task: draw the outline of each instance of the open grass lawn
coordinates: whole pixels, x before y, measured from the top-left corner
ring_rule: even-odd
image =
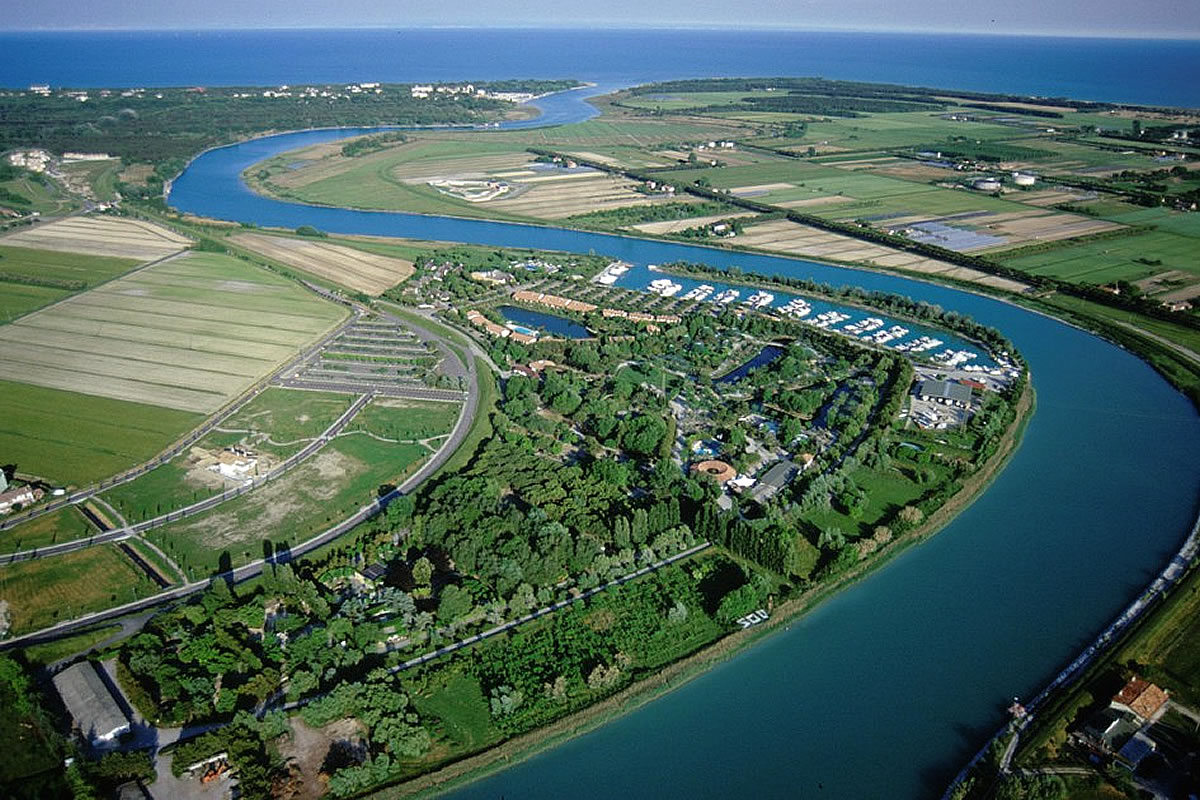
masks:
[[[424,439],[448,434],[452,429],[459,415],[460,403],[441,403],[382,397],[375,400],[360,412],[353,422],[348,426],[348,430],[366,430],[389,439],[404,440]]]
[[[1195,256],[1200,250],[1200,242],[1196,238],[1163,231],[1151,231],[1146,233],[1063,246],[1032,255],[1005,259],[1002,253],[997,255],[1007,266],[1037,275],[1044,275],[1071,281],[1101,284],[1121,279],[1133,281],[1172,270],[1180,270],[1200,275],[1200,260]],[[1145,263],[1139,259],[1160,263]]]
[[[317,437],[350,406],[354,398],[346,394],[294,390],[272,387],[262,392],[234,415],[222,423],[221,429],[246,430],[259,433],[268,433],[273,440],[280,443],[295,440]]]
[[[413,696],[414,705],[422,716],[433,716],[440,720],[442,732],[454,747],[462,751],[473,751],[487,746],[499,740],[502,735],[493,723],[479,680],[456,669],[436,671],[430,676],[431,684],[422,692]]]
[[[911,468],[905,460],[895,459],[891,469],[882,472],[860,467],[850,474],[855,482],[867,492],[867,500],[862,512],[857,520],[842,512],[835,499],[830,509],[812,512],[804,515],[804,519],[822,530],[834,527],[839,529],[850,537],[870,536],[873,530],[883,519],[896,510],[915,501],[933,485],[923,486],[907,477]],[[940,480],[941,476],[936,465],[931,465]]]
[[[208,433],[194,446],[212,451],[242,443],[260,453],[270,453],[278,459],[286,458],[322,432],[345,411],[352,401],[350,395],[282,389],[273,387],[261,393],[220,426],[222,430]],[[190,452],[186,452],[131,481],[106,491],[103,496],[132,522],[143,521],[207,498],[223,490],[217,480],[201,481],[188,477]]]
[[[0,569],[0,599],[8,600],[12,622],[12,635],[19,635],[91,612],[111,607],[153,594],[158,588],[140,568],[119,551],[115,545],[101,545],[61,555],[4,565]]]
[[[143,521],[216,494],[219,490],[212,486],[204,486],[187,481],[185,454],[163,464],[131,481],[115,487],[103,493],[103,498],[121,513],[131,523]]]
[[[38,548],[52,544],[85,538],[98,532],[94,526],[88,522],[80,511],[72,505],[0,532],[0,553],[9,553]]]
[[[146,460],[202,421],[203,416],[195,413],[0,380],[0,449],[6,463],[15,463],[19,472],[45,477],[52,482],[86,485]]]
[[[381,485],[399,483],[431,453],[421,445],[384,443],[366,436],[345,436],[338,439],[282,477],[205,513],[150,531],[146,536],[161,548],[195,580],[214,571],[225,555],[235,566],[264,556],[263,542],[270,541],[276,548],[302,542],[340,521],[372,500]]]

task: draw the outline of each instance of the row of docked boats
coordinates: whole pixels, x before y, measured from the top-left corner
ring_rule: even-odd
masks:
[[[784,304],[772,310],[824,329],[834,330],[879,345],[889,345],[899,352],[918,354],[934,350],[943,344],[942,340],[924,334],[910,341],[899,341],[910,334],[910,330],[902,325],[885,326],[885,321],[878,317],[869,317],[843,325],[852,315],[830,309],[809,318],[813,307],[805,298],[795,297]],[[701,284],[682,294],[680,299],[695,302],[710,302],[720,305],[729,305],[741,299],[740,290],[728,288],[718,292],[712,284]],[[931,361],[948,368],[957,368],[977,358],[978,354],[967,350],[945,349],[931,357]],[[648,286],[649,292],[665,297],[674,297],[683,290],[683,285],[669,278],[655,278]],[[632,266],[623,262],[613,262],[596,278],[597,282],[607,285],[615,283]],[[765,308],[775,301],[775,295],[758,289],[740,302],[753,309]],[[972,365],[964,369],[982,371],[990,371],[985,368]],[[651,271],[660,271],[653,264]]]

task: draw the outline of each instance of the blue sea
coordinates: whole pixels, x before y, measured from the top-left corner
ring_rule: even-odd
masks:
[[[517,78],[577,78],[612,87],[673,78],[716,76],[810,76],[1132,103],[1200,107],[1200,41],[1140,40],[900,33],[678,30],[446,29],[190,31],[176,32],[0,32],[0,86],[19,88],[41,83],[67,87],[213,85],[259,85],[363,81],[445,81]]]

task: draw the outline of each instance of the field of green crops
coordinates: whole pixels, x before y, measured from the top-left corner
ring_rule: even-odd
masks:
[[[15,464],[19,472],[45,477],[52,482],[85,485],[123,470],[151,457],[203,420],[203,414],[0,380],[0,452],[5,463]]]
[[[5,337],[11,346],[0,354],[0,379],[201,413],[212,413],[338,323],[345,311],[305,291],[295,283],[227,256],[197,253],[166,262],[111,282],[5,327]]]

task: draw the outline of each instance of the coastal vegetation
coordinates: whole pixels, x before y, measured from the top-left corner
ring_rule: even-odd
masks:
[[[599,705],[715,645],[735,647],[743,630],[799,611],[931,531],[980,491],[1012,449],[1033,403],[1025,372],[996,390],[973,388],[962,423],[932,431],[912,421],[914,364],[908,357],[783,318],[727,309],[678,315],[665,301],[587,284],[609,259],[479,248],[433,248],[336,239],[313,229],[292,238],[197,228],[205,253],[174,262],[203,266],[204,277],[276,286],[293,304],[265,310],[254,285],[238,314],[313,311],[327,329],[339,315],[286,280],[298,276],[414,307],[439,303],[448,346],[476,366],[480,410],[457,456],[414,493],[393,499],[379,516],[313,556],[270,565],[261,581],[230,587],[222,576],[234,565],[284,552],[385,493],[417,468],[453,423],[457,404],[373,403],[312,460],[277,481],[149,535],[191,581],[216,576],[208,593],[155,615],[141,633],[115,649],[122,688],[154,724],[218,726],[175,749],[175,768],[224,752],[248,795],[302,780],[278,755],[296,725],[322,730],[348,721],[355,733],[321,764],[330,795],[347,797],[429,773]],[[1012,98],[891,91],[861,84],[720,82],[692,86],[697,94],[750,94],[739,99],[706,96],[674,109],[708,116],[737,142],[676,139],[705,129],[693,121],[676,121],[655,141],[633,146],[633,130],[650,130],[668,110],[644,107],[655,96],[639,88],[622,100],[640,117],[536,134],[554,147],[521,134],[423,132],[378,135],[254,167],[257,187],[297,199],[511,219],[542,220],[610,230],[692,218],[697,225],[652,234],[804,256],[835,241],[852,243],[829,260],[905,271],[1016,297],[1021,303],[1073,317],[1136,349],[1183,388],[1199,386],[1194,314],[1164,310],[1157,296],[1198,285],[1181,258],[1193,230],[1183,211],[1153,209],[1169,236],[1125,207],[1147,191],[1188,192],[1125,176],[1097,206],[1045,207],[1014,187],[999,198],[950,181],[922,160],[974,161],[968,180],[1013,160],[1049,165],[1058,144],[1026,123],[1116,109],[1062,104],[1062,111],[1007,109]],[[271,389],[197,446],[247,446],[284,458],[337,414],[338,401]],[[587,339],[485,337],[466,311],[500,324],[509,281],[562,297],[580,289],[618,314],[555,310],[586,328]],[[949,330],[1021,362],[1004,335],[954,313],[896,296],[735,273],[733,280],[758,288],[790,289]],[[82,550],[102,579],[48,609],[21,595],[15,634],[57,618],[63,609],[102,607],[149,591],[147,574],[113,548]],[[528,189],[488,207],[430,184],[491,155],[487,173],[555,171],[570,191]],[[131,521],[199,499],[174,461],[105,495]],[[834,115],[849,143],[854,122],[921,116],[906,140],[866,151],[806,143]],[[195,306],[226,306],[226,295],[196,294],[203,276],[167,267],[165,281],[137,289]],[[3,567],[0,586],[60,586],[62,569],[80,568],[62,556]],[[1101,290],[1056,259],[1073,250],[1103,253],[1136,242],[1154,252],[1122,249],[1094,275],[1113,285]],[[698,465],[717,460],[774,492],[729,491]],[[59,515],[30,523],[29,541],[78,537],[77,518]],[[369,250],[407,261],[367,283],[349,266]],[[1061,795],[1057,777],[1012,779],[1010,796]],[[341,354],[325,361],[428,367],[432,358]],[[334,269],[284,255],[297,241],[340,256]],[[1005,242],[959,251],[945,243],[963,231]],[[1129,260],[1156,271],[1159,289],[1138,289]],[[979,126],[981,142],[948,131],[962,121]],[[701,265],[675,264],[667,272],[718,276]],[[776,358],[727,381],[739,368],[777,350]],[[795,469],[782,482],[765,476],[785,461]],[[254,712],[296,701],[297,715]],[[1168,675],[1165,657],[1151,653],[1143,663]],[[639,310],[662,316],[649,325],[628,318]],[[273,271],[255,270],[218,251],[226,250]],[[470,273],[505,272],[496,283]],[[919,230],[931,215],[942,228]]]
[[[219,580],[200,598],[159,615],[118,650],[123,689],[147,719],[163,725],[221,723],[220,729],[178,747],[175,768],[223,751],[249,788],[300,779],[273,755],[294,725],[322,728],[355,719],[357,745],[327,754],[328,792],[348,796],[428,772],[584,711],[770,615],[878,562],[912,539],[1014,433],[1024,383],[982,403],[974,421],[960,431],[927,434],[898,421],[914,374],[906,359],[797,322],[727,313],[691,316],[660,333],[621,318],[586,317],[593,338],[571,341],[545,337],[532,344],[481,342],[494,362],[510,368],[530,362],[559,364],[532,377],[514,373],[479,403],[485,423],[462,448],[469,456],[318,555],[274,567],[258,583],[232,588]],[[414,286],[438,273],[437,289],[496,304],[471,288],[476,267],[507,269],[548,289],[566,289],[574,270],[596,275],[603,258],[567,266],[554,254],[536,254],[537,270],[513,270],[522,254],[449,247],[415,259]],[[795,449],[817,452],[798,478],[773,495],[729,495],[707,475],[690,470],[696,445],[752,474]],[[372,408],[355,422],[394,438],[443,432],[449,417],[438,408]],[[715,379],[772,344],[784,352],[779,360],[730,383]],[[280,695],[300,705],[295,721],[275,712],[257,721],[246,712]],[[169,550],[198,537],[166,527],[160,544]],[[249,422],[279,398],[240,415]],[[401,291],[397,298],[413,305],[421,298]],[[288,406],[280,422],[297,419]]]

